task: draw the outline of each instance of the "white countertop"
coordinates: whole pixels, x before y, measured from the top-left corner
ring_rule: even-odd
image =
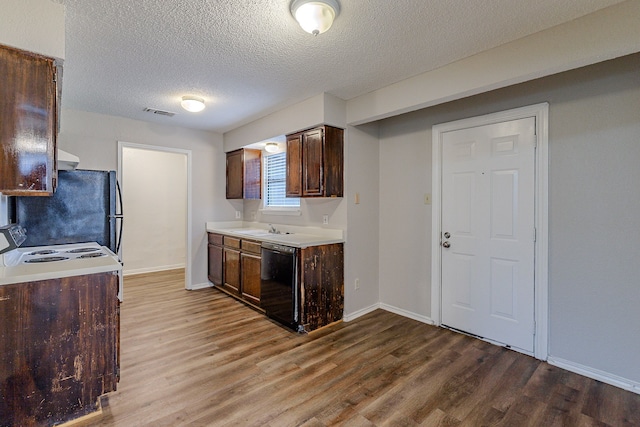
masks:
[[[244,239],[248,239],[263,242],[270,242],[300,248],[345,242],[343,230],[293,226],[279,225],[274,225],[280,234],[269,233],[268,224],[254,223],[245,224],[239,223],[221,223],[207,222],[205,231],[209,232],[222,234]]]
[[[11,284],[36,281],[83,275],[116,271],[120,272],[122,269],[122,265],[118,260],[117,256],[111,252],[108,248],[102,247],[107,251],[109,255],[95,258],[73,259],[49,263],[19,264],[11,266],[0,265],[0,285],[4,285]],[[56,245],[68,249],[72,249],[76,247],[86,247],[88,244]],[[38,248],[20,248],[13,251],[34,250]]]

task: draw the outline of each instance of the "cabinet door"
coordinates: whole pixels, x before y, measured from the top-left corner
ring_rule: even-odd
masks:
[[[223,247],[210,244],[208,246],[208,278],[213,284],[218,286],[222,285],[223,281]]]
[[[303,136],[302,159],[302,193],[303,197],[316,196],[324,196],[324,190],[323,138],[323,128],[306,131]]]
[[[286,197],[302,197],[302,134],[295,134],[287,137],[286,172]]]
[[[243,157],[243,153],[241,149],[227,153],[226,164],[226,199],[242,199],[243,197],[244,176]]]
[[[0,75],[2,79],[0,86],[0,166],[0,190],[6,195],[50,195],[54,190],[56,169],[55,160],[55,151],[57,126],[57,107],[56,70],[53,59],[12,48],[0,46]]]
[[[243,298],[256,305],[259,305],[260,301],[260,277],[261,259],[259,256],[242,253],[241,256],[242,293]]]
[[[324,197],[343,197],[343,165],[344,161],[343,144],[344,133],[343,129],[336,128],[329,126],[325,126],[324,132],[323,161]]]
[[[260,150],[247,149],[243,149],[244,176],[243,183],[243,198],[257,200],[261,199],[261,195],[262,159]]]
[[[94,274],[0,286],[0,342],[0,387],[3,391],[2,408],[17,408],[0,412],[0,425],[56,425],[93,411],[97,396],[116,390],[118,372],[118,275],[107,272]]]
[[[241,295],[240,290],[240,251],[232,249],[226,248],[224,250],[224,285],[227,290],[234,294],[239,296]]]

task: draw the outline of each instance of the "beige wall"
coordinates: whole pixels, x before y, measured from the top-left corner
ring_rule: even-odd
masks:
[[[120,141],[188,150],[192,151],[192,213],[191,254],[192,258],[191,271],[192,277],[190,286],[209,286],[207,278],[207,242],[204,224],[208,221],[229,221],[234,219],[234,206],[225,199],[226,158],[222,146],[222,136],[214,133],[161,125],[99,114],[63,109],[61,119],[61,129],[58,142],[60,148],[80,157],[79,169],[117,170],[117,142]]]
[[[420,315],[430,315],[430,258],[429,247],[431,216],[419,202],[425,192],[430,192],[431,157],[431,125],[543,102],[549,102],[549,151],[550,165],[549,232],[550,358],[640,383],[640,366],[637,362],[640,346],[640,320],[637,313],[640,306],[640,263],[636,260],[640,245],[640,147],[640,55],[637,54],[384,120],[380,124],[380,301]]]
[[[380,300],[379,290],[378,259],[380,219],[379,212],[380,176],[379,169],[380,155],[377,123],[355,127],[347,127],[345,151],[345,183],[347,190],[344,202],[347,212],[347,227],[345,251],[345,318],[349,319],[377,305]],[[358,278],[360,288],[356,290],[354,284]],[[358,194],[359,204],[354,200]]]

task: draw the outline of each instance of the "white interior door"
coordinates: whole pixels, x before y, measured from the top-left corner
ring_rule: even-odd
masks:
[[[535,239],[535,117],[446,132],[442,136],[441,270],[442,324],[469,333],[530,352],[534,350],[534,261]]]

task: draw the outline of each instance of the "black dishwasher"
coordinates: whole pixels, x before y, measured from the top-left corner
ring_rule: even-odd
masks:
[[[299,300],[297,261],[297,248],[267,242],[263,242],[261,248],[261,282],[260,303],[267,316],[294,330],[299,330],[299,312],[298,308]]]

